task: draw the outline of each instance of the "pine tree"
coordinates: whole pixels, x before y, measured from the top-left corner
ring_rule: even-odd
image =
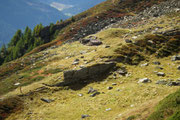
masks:
[[[33,36],[35,37],[39,36],[42,29],[43,29],[43,25],[41,24],[39,24],[35,26],[33,30]]]
[[[18,40],[20,40],[22,36],[22,31],[21,30],[17,30],[17,31],[13,37],[8,45],[9,46],[15,46],[17,44]]]

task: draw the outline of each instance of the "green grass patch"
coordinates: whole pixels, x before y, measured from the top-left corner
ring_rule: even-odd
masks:
[[[156,107],[155,113],[154,111],[149,117],[148,120],[162,120],[166,119],[171,120],[179,120],[180,116],[180,88],[178,91],[172,94],[171,94],[161,101],[160,102]]]
[[[47,70],[42,74],[55,74],[63,71],[61,70],[63,69],[57,68],[55,69],[51,69]]]

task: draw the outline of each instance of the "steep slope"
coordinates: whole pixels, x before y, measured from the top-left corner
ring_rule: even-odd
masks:
[[[7,0],[5,1],[1,1],[0,4],[0,18],[1,16],[0,25],[1,30],[0,35],[0,41],[1,41],[0,45],[1,47],[2,43],[8,43],[17,29],[21,29],[24,30],[26,26],[29,26],[31,28],[36,27],[34,26],[41,23],[44,25],[48,25],[52,22],[54,23],[58,20],[63,19],[63,20],[67,18],[64,14],[54,8],[51,7],[45,4],[40,3],[35,0],[30,0],[28,1],[24,0],[20,0],[17,2],[13,0]]]
[[[72,39],[74,27],[71,30],[72,35],[66,39],[59,39],[63,38],[60,34],[58,39],[51,45],[56,45],[60,41],[71,40],[59,46],[52,46],[40,52],[25,56],[12,62],[7,63],[0,67],[0,92],[1,96],[0,109],[0,114],[2,119],[12,120],[16,119],[21,120],[35,120],[39,119],[56,120],[62,119],[63,120],[89,119],[96,120],[110,120],[114,119],[119,120],[146,119],[150,116],[157,115],[159,111],[164,110],[164,106],[168,100],[174,105],[174,100],[176,99],[175,107],[168,112],[163,112],[173,118],[178,117],[179,109],[179,91],[169,97],[165,97],[179,89],[179,77],[180,72],[179,68],[180,42],[180,27],[179,0],[168,0],[170,1],[160,3],[147,9],[141,10],[133,16],[128,15],[117,19],[111,25],[111,22],[99,27],[98,25],[93,26],[92,20],[80,29],[83,30],[77,34],[82,37]],[[117,66],[100,76],[98,70],[103,71],[106,67],[98,68],[100,64],[112,62]],[[88,44],[82,44],[82,42],[91,39],[101,41],[103,45],[95,46],[88,46]],[[89,75],[96,76],[92,79],[82,79],[87,73],[81,71],[88,71]],[[157,110],[153,114],[154,108],[164,97],[165,99],[160,104]],[[89,29],[91,24],[95,29],[94,32],[85,32]],[[88,17],[77,22],[90,20],[91,16]],[[70,78],[76,75],[76,79],[68,80],[66,78]],[[63,31],[68,33],[69,28],[64,28]],[[103,20],[97,20],[96,23],[102,23]],[[96,8],[90,10],[100,12]],[[108,19],[109,14],[102,17]],[[160,13],[158,16],[153,14]],[[73,25],[78,24],[74,21]],[[85,36],[81,33],[87,33]],[[168,108],[172,107],[171,103]],[[162,10],[161,13],[157,11]],[[97,68],[93,70],[94,66]],[[168,99],[172,97],[174,99]]]

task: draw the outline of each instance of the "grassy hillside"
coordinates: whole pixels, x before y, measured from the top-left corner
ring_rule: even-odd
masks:
[[[37,120],[41,119],[46,120],[77,120],[81,119],[85,116],[87,120],[143,120],[148,119],[156,120],[165,119],[176,120],[179,116],[179,86],[172,83],[178,83],[180,71],[177,68],[180,64],[179,60],[173,61],[171,60],[172,56],[180,54],[180,50],[179,46],[180,42],[179,30],[180,27],[179,20],[180,22],[179,11],[176,11],[169,14],[164,14],[158,17],[154,17],[144,20],[142,19],[131,26],[128,24],[133,19],[122,20],[94,34],[87,35],[82,39],[87,39],[93,36],[102,42],[102,45],[96,46],[90,46],[81,44],[79,41],[74,41],[63,43],[66,39],[64,38],[67,34],[60,33],[56,41],[47,44],[38,48],[34,49],[35,54],[32,52],[23,57],[0,66],[0,119],[15,120]],[[113,60],[116,64],[116,69],[101,77],[96,77],[96,78],[69,84],[65,86],[55,86],[64,81],[64,72],[70,70],[76,70],[93,66],[100,63],[105,63]],[[87,17],[75,22],[67,24],[68,25],[61,30],[66,33],[71,33],[67,39],[67,40],[75,34],[73,30],[70,32],[71,24],[76,31],[75,25],[81,22],[87,22],[91,17]],[[90,88],[97,90],[97,94],[93,97],[88,92]],[[151,81],[147,83],[140,83],[139,80],[143,78],[147,78]],[[95,7],[101,6],[102,8],[109,7],[104,5],[113,1],[107,1]],[[137,5],[141,6],[141,4],[149,3],[151,1],[137,1]],[[126,70],[128,74],[122,75],[120,74],[119,70]],[[88,11],[96,10],[100,16],[101,11],[93,8]],[[46,49],[47,46],[59,44],[61,46],[52,46]],[[79,58],[78,64],[73,63]],[[105,18],[109,16],[103,14]],[[164,74],[159,76],[159,72]],[[141,7],[135,9],[140,10]],[[79,15],[85,14],[87,11]],[[118,3],[113,4],[118,6]],[[132,42],[127,42],[128,39]],[[130,3],[133,1],[127,1]],[[129,4],[125,2],[124,4]]]

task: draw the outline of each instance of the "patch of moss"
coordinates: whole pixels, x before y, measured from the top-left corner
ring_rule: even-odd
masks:
[[[133,114],[132,116],[130,116],[125,120],[134,120],[136,118]]]
[[[55,74],[63,71],[61,70],[63,69],[57,68],[55,69],[50,69],[44,72],[43,74]]]
[[[163,120],[168,118],[168,120],[179,120],[180,116],[180,88],[178,91],[172,94],[171,94],[161,101],[160,102],[156,107],[155,113],[154,111],[149,117],[148,120]]]

